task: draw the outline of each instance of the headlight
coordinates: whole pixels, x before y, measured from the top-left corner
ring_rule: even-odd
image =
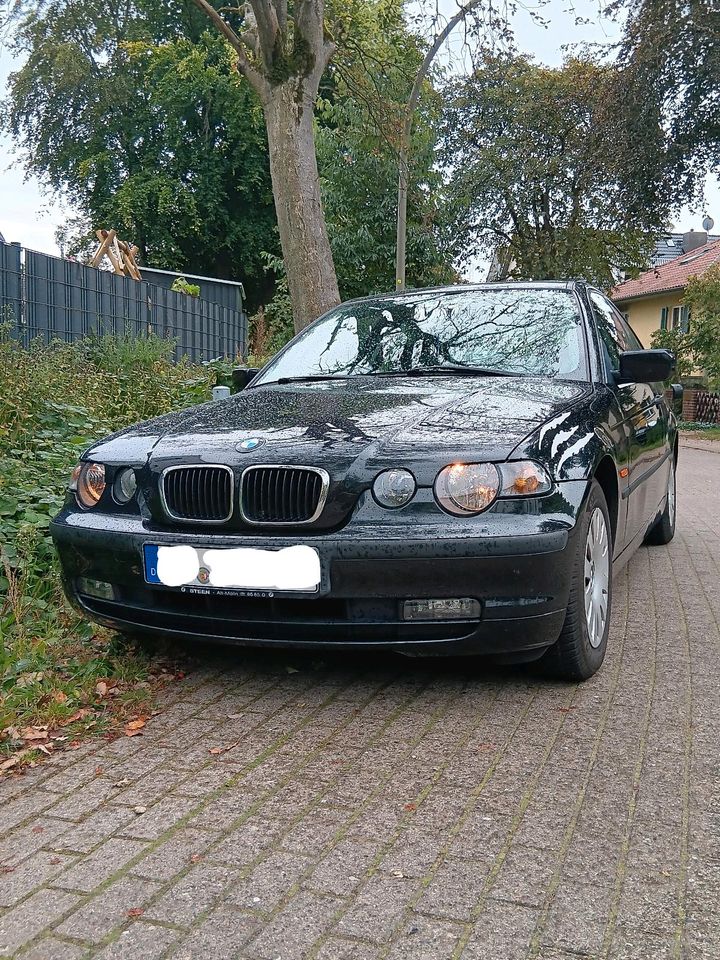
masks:
[[[499,496],[503,497],[536,495],[547,492],[553,487],[550,477],[542,466],[532,461],[505,462],[499,466],[502,480],[502,486]]]
[[[116,475],[113,485],[113,496],[118,503],[124,504],[133,499],[137,490],[137,482],[135,472],[132,468],[122,468]]]
[[[500,487],[500,477],[495,464],[479,463],[481,464],[453,464],[440,471],[435,482],[435,495],[439,504],[450,513],[463,516],[480,513],[488,507],[497,497]]]
[[[75,467],[71,478],[70,487],[75,493],[76,499],[79,505],[88,509],[95,506],[101,498],[106,486],[104,465],[90,462],[82,462]]]
[[[381,473],[375,478],[372,489],[373,495],[380,505],[387,508],[399,508],[408,503],[414,495],[416,490],[416,482],[412,473],[404,469],[390,469]]]

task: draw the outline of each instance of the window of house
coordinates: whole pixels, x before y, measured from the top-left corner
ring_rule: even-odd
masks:
[[[675,306],[672,308],[670,329],[677,330],[687,333],[689,328],[689,308],[684,305],[679,306]]]

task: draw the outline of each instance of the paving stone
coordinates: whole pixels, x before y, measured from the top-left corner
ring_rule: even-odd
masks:
[[[418,881],[376,873],[360,889],[346,913],[340,919],[337,928],[341,934],[380,943],[390,940],[392,933],[400,923],[408,903],[418,891]]]
[[[0,954],[24,960],[88,960],[92,957],[226,960],[436,960],[717,960],[720,937],[720,821],[718,741],[720,737],[720,633],[720,513],[708,508],[720,459],[716,453],[681,450],[678,533],[669,547],[642,548],[616,579],[608,658],[601,672],[582,686],[540,680],[527,671],[444,661],[409,661],[337,651],[317,654],[200,650],[194,673],[162,694],[159,713],[138,738],[91,741],[0,785]],[[211,746],[233,747],[217,757],[208,753]]]
[[[70,944],[59,940],[53,937],[47,937],[34,944],[30,949],[22,954],[23,960],[79,960],[87,954],[86,949],[74,944]]]
[[[11,906],[27,896],[31,891],[55,877],[75,862],[75,857],[62,856],[55,853],[40,851],[24,861],[16,867],[6,868],[7,872],[0,872],[0,906]]]
[[[87,892],[92,891],[122,868],[131,860],[143,852],[147,845],[143,842],[112,837],[92,853],[85,857],[55,880],[55,886]]]
[[[127,922],[129,911],[143,910],[148,900],[159,890],[159,885],[154,882],[126,876],[114,883],[97,896],[89,899],[61,924],[56,929],[57,933],[66,937],[98,943],[105,939],[113,930]]]
[[[181,936],[181,932],[138,920],[133,920],[129,927],[121,932],[118,937],[102,949],[99,953],[95,954],[96,960],[158,960],[169,947]]]
[[[388,960],[450,960],[454,955],[458,944],[464,932],[464,928],[461,924],[429,917],[415,915],[398,933],[387,956]]]
[[[205,910],[210,908],[237,875],[238,871],[214,864],[200,862],[195,865],[158,900],[146,912],[145,917],[180,926],[188,926]]]
[[[89,853],[103,842],[109,839],[137,816],[132,810],[107,804],[95,811],[77,824],[66,824],[66,828],[61,831],[57,838],[44,843],[44,845],[58,851]]]
[[[473,925],[473,931],[467,944],[461,955],[463,960],[523,960],[528,956],[529,947],[539,916],[539,911],[516,904],[495,902],[490,901]]]
[[[157,880],[168,881],[193,863],[201,859],[216,838],[210,833],[190,828],[185,828],[177,831],[163,844],[134,865],[132,869],[133,874]]]
[[[481,897],[487,884],[490,864],[480,861],[447,859],[438,869],[424,893],[418,905],[420,911],[438,916],[462,920],[469,920]]]
[[[317,952],[315,960],[379,960],[382,954],[376,946],[368,944],[354,942],[336,937],[330,937]]]
[[[275,960],[279,956],[284,960],[303,960],[314,943],[319,939],[330,924],[341,902],[327,897],[322,897],[308,891],[300,891],[274,918],[251,943],[248,948],[250,955],[261,960]]]
[[[171,795],[159,801],[129,823],[123,830],[123,834],[130,837],[155,840],[190,813],[197,805],[197,801],[193,798],[176,797]]]
[[[256,935],[262,924],[259,918],[242,912],[237,908],[226,904],[222,904],[210,912],[207,916],[189,935],[174,948],[171,955],[174,960],[237,960],[241,953],[243,944]]]
[[[0,917],[0,956],[10,956],[22,946],[34,939],[39,933],[56,922],[60,917],[80,902],[80,896],[63,891],[42,889]]]
[[[228,897],[231,902],[247,909],[268,913],[273,910],[312,863],[311,859],[280,851],[272,851],[254,868],[250,875],[234,884],[229,892]]]

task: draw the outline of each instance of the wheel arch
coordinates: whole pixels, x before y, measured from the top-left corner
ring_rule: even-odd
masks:
[[[616,464],[611,455],[607,454],[599,460],[592,476],[600,486],[606,499],[610,521],[613,548],[617,542],[619,507],[620,496]]]

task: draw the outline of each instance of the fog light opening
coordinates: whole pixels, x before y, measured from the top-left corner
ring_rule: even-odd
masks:
[[[439,598],[437,599],[417,599],[405,601],[403,605],[403,619],[407,621],[466,620],[479,619],[481,611],[480,602],[473,598]]]
[[[78,578],[77,583],[78,593],[97,598],[107,600],[115,600],[115,590],[112,584],[90,578]]]

